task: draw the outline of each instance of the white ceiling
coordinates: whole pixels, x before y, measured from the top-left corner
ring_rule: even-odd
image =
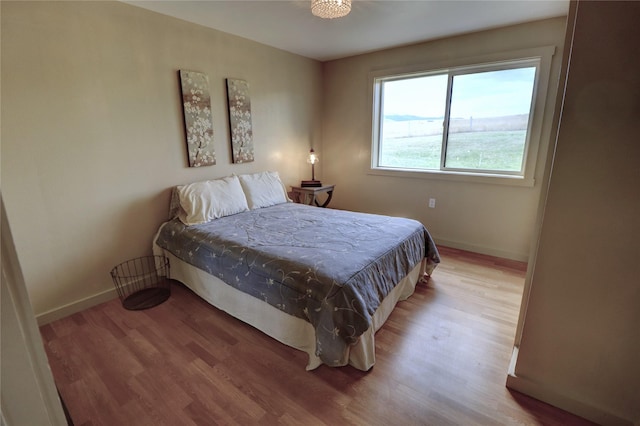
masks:
[[[470,32],[541,19],[567,15],[570,0],[391,0],[381,1],[353,0],[351,13],[345,17],[332,20],[317,18],[310,13],[310,0],[302,1],[237,0],[229,1],[207,0],[194,1],[184,0],[134,0],[125,2],[130,4],[236,35],[307,57],[323,61]]]

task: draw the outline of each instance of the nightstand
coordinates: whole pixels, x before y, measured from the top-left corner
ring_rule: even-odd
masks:
[[[319,207],[326,207],[331,200],[335,185],[324,185],[326,186],[314,187],[292,187],[291,196],[292,200],[297,203],[312,205],[314,204]],[[317,198],[318,194],[323,194],[323,193],[327,194],[326,200],[321,204],[319,203]]]

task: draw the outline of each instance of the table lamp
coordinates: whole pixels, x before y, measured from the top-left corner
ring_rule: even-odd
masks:
[[[322,185],[320,181],[315,179],[315,168],[314,170],[315,165],[319,160],[317,155],[312,148],[306,161],[311,164],[312,170],[312,180],[301,180],[301,187],[321,187]]]

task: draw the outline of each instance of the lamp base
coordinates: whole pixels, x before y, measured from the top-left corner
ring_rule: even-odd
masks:
[[[321,181],[317,180],[302,180],[300,186],[303,187],[321,187],[322,185]]]

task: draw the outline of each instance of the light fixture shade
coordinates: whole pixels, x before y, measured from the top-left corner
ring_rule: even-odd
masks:
[[[351,11],[351,0],[311,0],[311,10],[314,16],[331,19],[345,16]]]
[[[317,163],[319,161],[319,157],[318,156],[312,148],[307,158],[307,162],[312,165]]]

